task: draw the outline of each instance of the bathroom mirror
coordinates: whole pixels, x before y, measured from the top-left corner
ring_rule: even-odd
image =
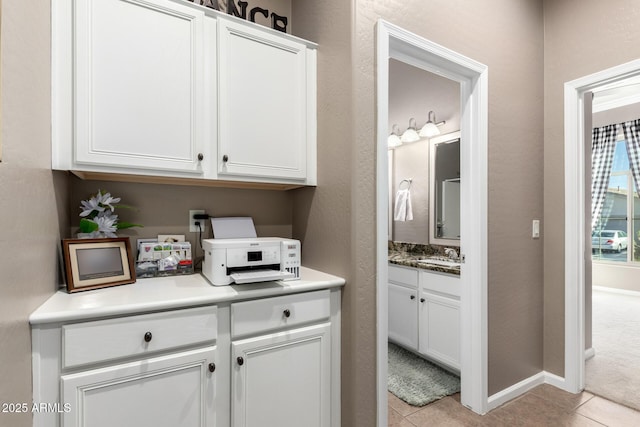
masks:
[[[429,205],[430,211],[430,244],[459,246],[460,242],[460,133],[457,132],[430,140],[430,201]]]

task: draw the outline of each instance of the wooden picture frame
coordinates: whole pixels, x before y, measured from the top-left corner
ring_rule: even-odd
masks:
[[[67,283],[67,291],[71,293],[133,283],[136,281],[135,268],[129,238],[125,237],[122,238],[68,239],[62,241]]]

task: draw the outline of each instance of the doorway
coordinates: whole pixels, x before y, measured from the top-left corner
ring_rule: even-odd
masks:
[[[600,159],[591,168],[591,182],[607,182],[597,194],[591,197],[592,213],[596,204],[599,208],[591,222],[592,231],[591,242],[592,261],[591,275],[585,285],[585,337],[586,343],[585,390],[597,395],[640,410],[640,373],[637,369],[637,361],[640,357],[640,331],[637,327],[640,323],[640,201],[636,180],[637,176],[635,164],[628,155],[634,152],[633,126],[640,117],[640,78],[627,78],[616,83],[595,88],[592,93],[591,125],[594,141],[591,145],[598,143],[597,155],[587,153],[587,157]],[[585,101],[585,123],[589,122],[589,112]]]
[[[590,155],[590,125],[584,120],[590,114],[589,99],[585,104],[585,94],[606,86],[618,84],[624,80],[640,76],[640,59],[589,75],[565,84],[565,315],[565,376],[563,389],[575,393],[585,389],[585,359],[587,323],[592,311],[591,298],[591,251],[587,242],[591,241],[591,224],[588,220],[591,202],[587,188],[591,176]]]
[[[377,332],[377,374],[378,426],[385,426],[387,422],[387,366],[388,302],[387,283],[388,277],[389,181],[389,162],[387,140],[389,134],[388,117],[389,59],[393,59],[458,82],[460,86],[460,170],[461,176],[460,203],[461,217],[460,246],[466,262],[461,267],[462,286],[460,311],[461,355],[460,365],[461,383],[461,403],[479,414],[487,413],[488,404],[487,353],[487,186],[488,70],[486,66],[380,19],[377,23],[376,77],[377,109],[377,162],[376,166],[377,184],[376,198]]]

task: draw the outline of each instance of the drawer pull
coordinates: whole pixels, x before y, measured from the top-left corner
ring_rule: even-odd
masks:
[[[414,300],[416,298],[415,295],[411,295],[410,298],[412,300]]]
[[[425,299],[424,298],[420,298],[420,302],[423,303],[425,302]]]
[[[243,357],[237,357],[237,361],[238,365],[242,366],[244,363],[244,361]]]
[[[215,363],[209,363],[208,367],[209,371],[209,372],[213,373],[215,371],[216,367]]]
[[[152,340],[152,333],[150,332],[146,332],[144,336],[144,341],[148,343],[149,342]]]
[[[283,312],[284,316],[287,318],[289,318],[291,314],[290,310],[289,309],[285,309]]]

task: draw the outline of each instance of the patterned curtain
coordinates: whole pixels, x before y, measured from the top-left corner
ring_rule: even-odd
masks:
[[[592,181],[591,185],[592,203],[592,231],[595,230],[601,215],[612,169],[616,142],[617,130],[617,125],[614,124],[592,129]]]
[[[624,131],[630,168],[635,184],[637,190],[640,191],[640,119],[635,120],[622,123],[622,127]]]

